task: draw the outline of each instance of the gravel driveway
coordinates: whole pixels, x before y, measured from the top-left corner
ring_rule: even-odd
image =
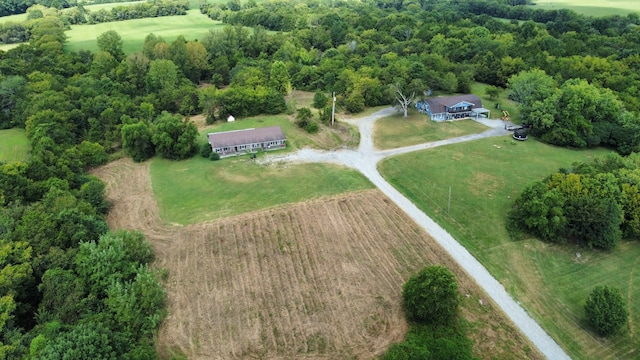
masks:
[[[477,260],[447,232],[419,209],[409,200],[386,181],[377,170],[377,163],[385,157],[456,143],[490,137],[507,135],[511,133],[505,129],[501,120],[491,120],[483,119],[479,121],[491,128],[481,134],[475,134],[444,140],[388,150],[375,150],[373,143],[373,128],[376,120],[395,114],[396,110],[392,108],[386,108],[369,116],[347,122],[359,127],[361,138],[358,150],[321,151],[310,149],[304,149],[282,156],[267,156],[262,162],[282,161],[295,162],[324,162],[344,165],[358,170],[404,211],[419,225],[425,229],[475,280],[521,331],[548,359],[571,359],[564,351],[526,312],[506,291],[502,285],[491,275],[481,263]]]

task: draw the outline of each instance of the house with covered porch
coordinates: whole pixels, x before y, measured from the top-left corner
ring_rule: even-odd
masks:
[[[425,113],[434,121],[443,121],[467,118],[489,117],[491,111],[482,107],[482,102],[478,96],[471,94],[466,95],[446,96],[434,97],[419,101],[415,104],[418,111]]]
[[[254,128],[213,133],[207,133],[208,141],[213,151],[223,157],[227,157],[260,151],[268,151],[286,148],[286,139],[280,126],[270,126],[272,127]]]

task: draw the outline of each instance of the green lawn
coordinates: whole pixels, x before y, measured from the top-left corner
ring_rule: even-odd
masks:
[[[128,54],[141,51],[146,36],[151,33],[162,37],[169,43],[176,39],[179,35],[183,35],[187,40],[193,40],[201,38],[208,33],[210,29],[216,29],[224,26],[221,22],[213,21],[196,10],[189,10],[186,15],[139,19],[113,22],[91,25],[73,25],[66,33],[68,38],[64,49],[71,51],[88,50],[93,52],[97,50],[97,37],[104,32],[111,30],[117,31],[123,40],[124,51]]]
[[[192,159],[179,162],[160,159],[154,159],[151,164],[151,176],[154,193],[161,210],[161,217],[167,222],[183,224],[191,224],[239,214],[284,204],[291,203],[352,191],[373,188],[372,184],[363,176],[354,170],[325,164],[291,164],[261,165],[247,156],[211,161],[198,156]]]
[[[321,164],[305,164],[295,165],[289,164],[261,165],[245,156],[227,158],[212,162],[197,155],[193,158],[185,161],[171,161],[158,158],[153,159],[151,165],[151,175],[154,193],[161,209],[161,216],[165,221],[183,224],[191,224],[284,204],[357,190],[372,188],[372,184],[357,171],[337,166]],[[270,154],[290,152],[304,147],[327,149],[341,147],[343,143],[322,125],[319,134],[310,135],[293,125],[287,116],[277,115],[239,119],[232,123],[220,122],[206,128],[200,133],[199,140],[200,144],[206,143],[206,133],[280,125],[287,138],[287,148]]]
[[[24,13],[22,14],[18,14],[0,17],[0,23],[9,22],[19,23],[23,22],[27,20],[27,15],[28,14]]]
[[[19,46],[21,44],[17,43],[19,44],[0,44],[0,51],[5,51],[5,52],[10,50]]]
[[[398,114],[378,120],[374,129],[374,143],[377,149],[388,149],[412,145],[482,132],[488,129],[486,126],[472,120],[464,120],[445,122],[435,122],[430,120],[428,116],[417,112],[413,112],[405,119],[402,114]]]
[[[622,243],[615,251],[607,253],[596,252],[569,245],[561,246],[544,243],[535,239],[511,240],[505,229],[505,215],[522,187],[576,161],[585,161],[609,151],[602,149],[580,151],[554,147],[534,141],[516,142],[505,136],[458,144],[391,158],[383,161],[379,167],[385,178],[446,229],[495,275],[510,293],[515,296],[555,339],[576,359],[640,358],[640,344],[634,334],[640,331],[640,291],[640,273],[635,269],[640,257],[640,243]],[[584,301],[593,287],[604,284],[618,287],[629,297],[632,331],[608,340],[598,339],[585,329],[583,309]],[[448,203],[448,195],[451,187],[450,209]]]
[[[592,16],[626,15],[633,12],[640,13],[640,1],[634,0],[542,0],[540,1],[536,1],[534,7],[536,8],[548,10],[555,10],[564,8],[572,10],[578,13],[590,16]]]
[[[28,140],[23,130],[19,129],[9,129],[5,130],[0,130],[0,162],[6,162],[23,161],[27,159],[30,148]]]

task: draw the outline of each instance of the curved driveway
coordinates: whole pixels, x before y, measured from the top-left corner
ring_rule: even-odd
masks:
[[[393,108],[386,108],[369,116],[349,122],[359,127],[361,138],[357,151],[351,150],[323,151],[308,149],[303,149],[291,154],[269,157],[264,160],[269,161],[314,162],[328,162],[347,166],[358,170],[413,219],[416,223],[427,231],[465,270],[484,290],[514,323],[547,358],[556,360],[571,359],[564,351],[526,312],[506,291],[502,285],[491,275],[481,263],[477,260],[447,232],[419,209],[409,200],[386,181],[377,170],[377,163],[382,159],[389,156],[461,142],[496,136],[503,136],[510,133],[503,129],[502,120],[486,120],[480,121],[491,128],[483,133],[388,150],[375,150],[373,143],[373,129],[375,121],[380,118],[392,115],[396,112]]]

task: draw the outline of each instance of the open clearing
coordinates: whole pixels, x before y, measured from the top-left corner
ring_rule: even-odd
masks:
[[[475,353],[484,359],[540,358],[441,248],[399,209],[377,190],[368,190],[244,214],[211,222],[187,226],[171,226],[161,222],[150,184],[148,163],[136,164],[122,158],[93,172],[107,183],[107,194],[113,205],[108,220],[112,228],[139,229],[145,233],[157,253],[155,266],[168,269],[168,315],[159,332],[159,345],[162,356],[185,355],[192,359],[237,359],[248,358],[281,359],[303,358],[312,359],[368,359],[383,353],[391,343],[401,340],[407,328],[401,309],[401,287],[410,274],[428,264],[443,264],[456,273],[463,297],[463,315],[469,322],[469,333],[475,343]]]
[[[211,220],[283,204],[357,190],[373,188],[373,186],[367,179],[355,170],[329,164],[281,164],[271,167],[260,165],[246,156],[239,158],[229,158],[214,162],[200,157],[178,162],[156,158],[151,162],[151,175],[154,193],[161,207],[161,215],[164,220],[171,223],[188,224]],[[176,176],[166,176],[172,173]]]
[[[640,276],[637,270],[637,264],[640,257],[640,245],[637,241],[621,243],[614,251],[600,252],[569,245],[553,245],[535,239],[511,240],[505,228],[506,213],[524,186],[557,171],[560,167],[569,168],[574,161],[587,161],[610,151],[603,149],[577,151],[551,146],[532,140],[517,142],[507,139],[492,138],[446,146],[431,150],[407,154],[383,160],[378,167],[385,178],[429,216],[444,227],[488,269],[558,343],[575,359],[598,359],[639,358],[640,345],[637,335],[640,330]],[[630,312],[629,331],[609,339],[594,337],[584,322],[584,303],[590,291],[597,285],[617,286],[627,297]],[[449,188],[451,192],[449,209]]]
[[[219,132],[271,126],[280,126],[287,138],[287,148],[278,151],[278,153],[293,151],[306,147],[328,150],[332,150],[347,147],[357,148],[360,139],[359,133],[355,127],[347,123],[343,122],[336,123],[333,128],[320,124],[318,133],[314,134],[310,134],[304,130],[294,125],[294,115],[262,115],[251,117],[237,119],[233,122],[219,121],[212,125],[204,125],[204,118],[200,115],[193,118],[202,119],[202,121],[193,121],[198,125],[201,132],[199,139],[202,143],[206,143],[207,139],[206,134],[210,132]]]
[[[413,145],[472,134],[480,133],[489,128],[473,120],[464,120],[441,122],[437,122],[431,121],[427,115],[416,112],[412,113],[405,119],[402,114],[398,114],[378,120],[374,129],[374,144],[377,149],[391,149],[400,147]]]
[[[23,161],[27,159],[30,148],[31,147],[23,129],[8,129],[6,130],[0,130],[0,162],[6,162]]]
[[[151,33],[161,37],[169,43],[176,39],[181,34],[189,41],[201,38],[211,30],[223,28],[222,22],[212,20],[197,10],[189,10],[186,15],[182,15],[119,21],[90,25],[72,25],[70,30],[66,31],[67,39],[64,50],[73,51],[88,50],[94,52],[98,50],[96,37],[105,32],[111,30],[117,31],[123,41],[123,49],[126,54],[142,51],[145,37]]]
[[[633,12],[640,13],[640,2],[636,0],[542,0],[535,2],[534,8],[548,10],[569,9],[581,14],[592,16],[626,15]]]
[[[193,158],[181,161],[171,161],[157,157],[151,160],[150,170],[154,193],[162,209],[161,216],[164,221],[186,225],[226,217],[273,206],[352,191],[372,188],[373,186],[367,179],[355,170],[340,166],[325,164],[281,164],[271,167],[261,165],[247,155],[232,157],[213,162],[197,155]],[[270,153],[280,154],[293,151],[303,147],[330,149],[352,146],[358,142],[359,134],[353,126],[345,123],[339,123],[333,128],[322,126],[317,134],[311,135],[293,125],[287,116],[278,115],[246,118],[231,122],[220,122],[205,127],[202,115],[191,119],[202,129],[199,139],[201,144],[206,144],[206,133],[279,125],[287,137],[287,148]]]

